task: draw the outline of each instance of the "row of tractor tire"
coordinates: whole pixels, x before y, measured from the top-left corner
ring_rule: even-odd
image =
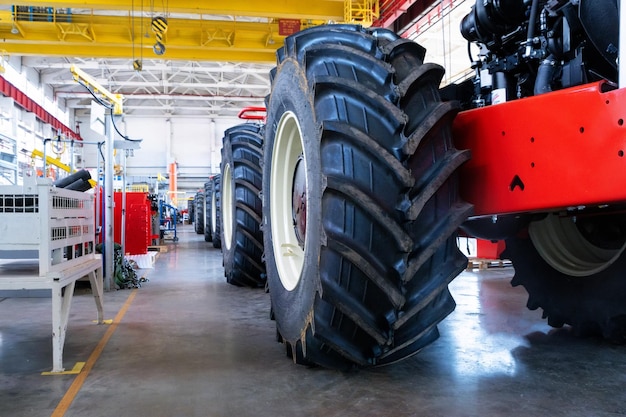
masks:
[[[455,150],[452,144],[449,127],[458,107],[439,100],[438,87],[444,71],[437,65],[423,64],[424,49],[385,30],[370,30],[350,25],[304,31],[290,37],[278,52],[278,66],[271,72],[272,92],[267,101],[267,124],[243,123],[224,131],[220,172],[206,183],[205,190],[196,196],[196,231],[222,250],[225,278],[230,285],[269,288],[272,318],[276,321],[278,339],[296,363],[340,369],[387,364],[414,354],[438,337],[437,324],[455,308],[446,284],[466,267],[466,260],[456,247],[455,232],[471,211],[471,206],[458,199],[455,169],[470,156],[465,152]]]
[[[459,110],[458,103],[442,101],[438,92],[443,73],[441,66],[423,63],[425,49],[387,30],[348,25],[316,27],[289,36],[277,53],[277,67],[270,72],[272,90],[267,99],[266,124],[248,123],[232,127],[224,132],[220,175],[213,176],[196,199],[196,231],[222,250],[226,280],[232,285],[267,288],[270,294],[272,318],[276,321],[277,337],[295,363],[339,369],[384,365],[412,356],[438,337],[437,324],[456,308],[447,285],[467,267],[467,260],[457,247],[457,231],[472,213],[473,207],[459,197],[458,168],[470,158],[469,151],[456,150],[452,138],[452,121]],[[514,281],[528,289],[534,308],[541,307],[558,324],[575,324],[592,317],[593,323],[608,322],[603,330],[623,329],[625,320],[617,321],[610,317],[624,317],[621,305],[605,315],[567,313],[550,308],[556,298],[569,306],[577,295],[563,296],[558,289],[540,285],[534,270],[520,267]],[[533,257],[536,265],[543,265],[528,240],[507,240],[510,258],[522,262]],[[550,276],[547,266],[540,273]]]

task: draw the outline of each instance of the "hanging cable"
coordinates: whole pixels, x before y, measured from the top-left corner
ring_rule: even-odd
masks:
[[[80,80],[76,81],[81,85],[87,89],[87,90],[92,96],[96,102],[104,107],[113,111],[114,107],[112,104],[103,100],[95,94],[91,87]]]
[[[102,146],[106,143],[104,142],[98,142],[97,146],[101,157],[102,157],[103,162],[105,161],[105,157],[103,152],[102,150]]]
[[[110,115],[112,122],[114,128],[118,135],[124,139],[124,140],[132,142],[140,142],[144,139],[132,139],[125,135],[121,133],[121,132],[118,128],[115,122],[115,118],[113,113],[113,109],[111,107],[110,111]]]

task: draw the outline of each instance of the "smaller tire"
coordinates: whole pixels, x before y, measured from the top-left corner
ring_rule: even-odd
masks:
[[[215,175],[212,179],[212,184],[211,213],[211,225],[212,243],[214,248],[221,248],[221,201],[221,175]]]
[[[204,234],[204,193],[197,192],[194,199],[195,208],[194,213],[195,213],[194,217],[195,231],[198,234]]]
[[[205,218],[204,225],[204,239],[207,243],[212,241],[211,213],[211,203],[213,187],[213,184],[210,180],[205,183],[205,188],[204,199],[205,203],[204,205],[205,209],[204,218]]]
[[[543,219],[530,223],[528,235],[520,235],[506,240],[506,249],[502,256],[512,260],[515,270],[515,275],[511,283],[515,286],[522,285],[528,293],[527,307],[531,310],[541,308],[550,326],[559,328],[566,324],[571,326],[575,334],[582,336],[599,335],[615,343],[626,344],[626,305],[623,301],[626,297],[626,282],[623,272],[626,268],[626,218],[622,213],[583,217],[574,222],[573,217],[563,217],[553,213]]]
[[[222,151],[221,182],[222,247],[225,275],[228,283],[238,286],[264,287],[266,280],[265,267],[263,261],[263,235],[261,227],[262,217],[262,203],[260,195],[262,184],[262,173],[261,166],[264,125],[248,123],[228,128],[224,134]]]

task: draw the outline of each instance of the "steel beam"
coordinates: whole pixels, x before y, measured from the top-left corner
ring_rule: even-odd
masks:
[[[342,21],[344,16],[344,0],[330,0],[310,1],[292,0],[270,1],[233,0],[225,1],[216,1],[180,0],[165,2],[152,2],[153,6],[149,6],[150,2],[144,2],[144,8],[140,8],[141,2],[130,0],[31,0],[23,1],[0,2],[4,4],[39,7],[105,10],[115,10],[127,12],[132,10],[136,13],[141,13],[164,14],[168,15],[177,13],[201,15],[219,15],[302,19]]]
[[[129,15],[123,16],[97,15],[71,15],[72,26],[68,27],[62,20],[71,18],[66,15],[53,15],[50,21],[42,21],[18,20],[19,30],[14,30],[11,12],[0,12],[0,36],[3,40],[2,47],[8,54],[139,59],[197,60],[249,62],[275,62],[275,50],[283,44],[284,36],[279,35],[279,24],[199,19],[169,19],[168,30],[163,39],[166,50],[163,55],[157,56],[153,51],[153,47],[156,42],[155,35],[149,28],[149,19]]]

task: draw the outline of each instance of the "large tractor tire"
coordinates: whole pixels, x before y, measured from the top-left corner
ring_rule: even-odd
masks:
[[[212,243],[214,248],[221,248],[221,179],[221,175],[218,174],[211,178],[213,191],[211,201],[211,223]]]
[[[468,264],[456,245],[456,231],[473,209],[458,198],[456,169],[469,158],[469,152],[454,149],[450,128],[459,106],[455,103],[441,103],[438,88],[444,70],[438,65],[423,64],[425,49],[386,30],[343,25],[312,28],[288,37],[278,53],[278,65],[272,72],[272,90],[268,102],[263,170],[263,226],[268,283],[279,340],[285,343],[287,353],[298,363],[340,369],[388,364],[415,354],[438,337],[437,324],[456,307],[447,286]]]
[[[211,179],[204,184],[205,189],[204,196],[205,205],[204,222],[204,238],[205,242],[212,242],[212,235],[211,216],[212,218],[211,209],[211,202],[213,190],[213,184]]]
[[[263,261],[263,233],[261,229],[262,203],[260,195],[262,183],[261,163],[264,127],[259,124],[242,124],[226,130],[223,140],[221,172],[221,186],[222,246],[225,274],[228,283],[238,286],[264,287],[266,282],[265,269]]]
[[[561,327],[566,324],[571,325],[575,333],[584,336],[598,334],[614,342],[622,343],[626,342],[626,281],[624,274],[626,267],[626,218],[623,214],[588,217],[565,217],[550,213],[544,220],[531,222],[528,231],[528,236],[507,239],[503,256],[511,260],[515,269],[515,275],[512,281],[513,286],[522,285],[529,294],[527,306],[532,310],[543,308],[543,316],[552,327]]]
[[[195,204],[194,215],[195,216],[194,221],[195,232],[198,234],[204,234],[204,193],[197,192],[194,199]]]

